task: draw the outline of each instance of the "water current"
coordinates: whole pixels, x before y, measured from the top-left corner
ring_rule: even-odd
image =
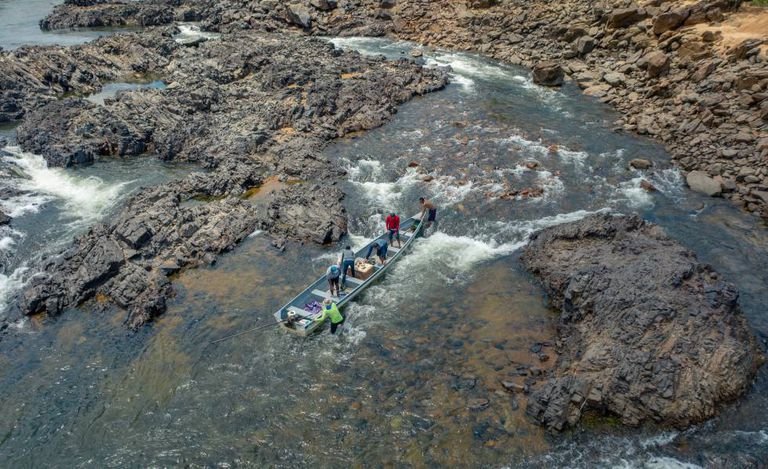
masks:
[[[456,466],[471,467],[697,467],[708,453],[726,458],[739,454],[768,459],[768,382],[764,369],[748,396],[712,421],[683,432],[654,428],[626,429],[607,421],[587,421],[575,431],[550,436],[525,419],[523,401],[501,390],[500,380],[520,380],[525,366],[550,367],[555,358],[539,362],[530,346],[554,340],[556,319],[536,283],[518,264],[519,249],[533,230],[604,210],[639,214],[654,221],[737,284],[742,292],[742,305],[754,328],[765,338],[768,328],[762,305],[768,304],[765,227],[722,200],[701,197],[687,191],[663,148],[653,142],[611,131],[616,115],[568,85],[560,93],[533,86],[526,71],[465,54],[426,51],[425,62],[453,67],[452,83],[445,90],[409,101],[385,127],[330,144],[326,155],[347,169],[346,188],[352,244],[359,245],[382,229],[384,214],[393,210],[405,216],[416,211],[419,195],[431,196],[439,207],[439,226],[391,269],[387,276],[348,307],[349,322],[341,338],[323,334],[303,340],[269,329],[214,344],[210,341],[270,321],[271,313],[326,268],[340,248],[292,244],[283,252],[276,251],[264,235],[255,234],[211,268],[188,271],[175,277],[176,293],[168,313],[136,334],[122,328],[123,313],[84,309],[16,324],[0,338],[0,454],[7,467],[163,467],[183,465],[222,467]],[[28,214],[30,227],[19,229],[33,245],[26,254],[17,249],[17,258],[30,258],[46,232],[75,221],[83,226],[105,216],[120,199],[128,180],[150,184],[148,162],[101,162],[83,171],[50,170],[41,166],[37,156],[14,152],[6,167],[23,175],[16,183],[34,185],[34,197],[49,197]],[[368,39],[338,39],[336,45],[399,59],[414,46],[410,44]],[[626,167],[635,156],[653,160],[654,168],[647,176]],[[509,196],[511,190],[544,189],[541,197]],[[638,187],[643,176],[659,189],[649,194]],[[55,232],[47,236],[55,243],[72,235]]]

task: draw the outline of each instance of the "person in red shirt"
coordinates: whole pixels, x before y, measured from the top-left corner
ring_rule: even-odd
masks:
[[[402,247],[401,246],[401,242],[399,234],[400,226],[400,218],[394,213],[390,213],[386,220],[386,228],[389,234],[389,243],[391,246],[394,238],[396,238],[398,242],[398,248]]]

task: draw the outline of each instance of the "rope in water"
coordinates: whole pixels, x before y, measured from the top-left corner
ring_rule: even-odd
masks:
[[[218,339],[210,342],[211,344],[220,342],[242,335],[259,330],[265,329],[281,324],[285,322],[285,320],[279,321],[274,323],[270,323],[265,325],[260,325],[247,330]]]

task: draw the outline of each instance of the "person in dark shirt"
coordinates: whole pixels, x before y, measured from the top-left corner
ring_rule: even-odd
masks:
[[[375,247],[376,253],[381,263],[381,264],[385,264],[387,255],[388,246],[387,242],[383,239],[379,239],[372,243],[369,247],[368,251],[365,257],[369,259]]]

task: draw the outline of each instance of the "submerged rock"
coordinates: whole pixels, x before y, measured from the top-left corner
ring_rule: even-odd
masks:
[[[631,160],[630,159],[629,166],[636,169],[644,170],[648,169],[653,165],[651,161],[644,159],[636,158]]]
[[[604,411],[618,415],[624,424],[635,425],[648,420],[667,426],[685,427],[714,416],[719,405],[738,397],[746,391],[763,359],[756,341],[738,305],[738,292],[734,286],[722,280],[710,267],[700,263],[694,254],[666,235],[662,229],[635,216],[617,216],[602,214],[543,230],[533,235],[521,261],[540,280],[559,314],[559,356],[553,378],[532,392],[526,413],[541,425],[557,430],[576,424],[585,410]]]

